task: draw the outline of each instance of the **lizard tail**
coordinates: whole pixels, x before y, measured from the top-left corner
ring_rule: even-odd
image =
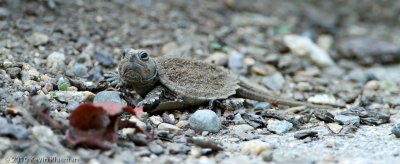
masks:
[[[245,87],[239,87],[241,88],[237,89],[237,93],[236,93],[239,97],[256,100],[257,101],[266,101],[276,106],[280,104],[281,105],[286,105],[291,107],[300,106],[304,106],[312,108],[325,109],[335,109],[344,106],[336,105],[317,105],[303,102],[292,100],[285,99],[279,98],[274,97],[276,96],[271,96],[267,94],[259,94],[259,92],[255,92],[252,90]]]

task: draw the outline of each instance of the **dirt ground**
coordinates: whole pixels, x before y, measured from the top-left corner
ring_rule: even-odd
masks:
[[[400,158],[400,125],[400,99],[400,1],[324,1],[216,0],[195,1],[175,0],[114,0],[110,1],[92,0],[0,0],[0,163],[55,163],[59,162],[70,163],[274,163],[396,163]],[[143,134],[130,127],[104,134],[116,135],[118,142],[106,137],[93,137],[93,140],[112,143],[106,147],[88,145],[89,140],[78,144],[70,144],[73,123],[69,117],[81,104],[105,99],[132,106],[142,99],[127,87],[129,93],[110,87],[103,74],[116,71],[125,48],[146,49],[152,57],[168,55],[193,60],[197,59],[227,68],[233,73],[244,77],[279,97],[312,103],[341,106],[334,110],[317,109],[301,107],[276,106],[273,102],[267,103],[233,97],[217,101],[210,115],[195,115],[199,109],[210,109],[208,104],[154,114],[149,113],[133,116],[126,114],[117,117],[129,120],[148,132]],[[202,128],[214,129],[219,126],[216,131],[196,129],[193,120],[196,116],[205,120],[216,115],[214,120],[199,123]],[[33,161],[46,158],[48,161]]]

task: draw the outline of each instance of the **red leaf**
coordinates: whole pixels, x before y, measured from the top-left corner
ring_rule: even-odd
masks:
[[[106,111],[101,108],[93,106],[92,104],[82,104],[76,108],[71,114],[69,118],[70,125],[76,128],[81,130],[98,129],[103,129],[108,126],[109,123],[110,125],[110,120],[108,115]]]
[[[118,103],[110,102],[98,102],[100,103],[95,103],[92,105],[103,108],[108,114],[112,116],[116,115],[120,113],[124,107],[124,106]]]
[[[138,106],[140,107],[133,108],[129,106],[127,106],[123,108],[124,112],[126,112],[132,114],[132,115],[140,117],[143,113],[143,106]]]

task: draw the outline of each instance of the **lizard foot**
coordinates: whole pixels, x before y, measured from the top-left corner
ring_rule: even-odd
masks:
[[[119,88],[123,86],[124,84],[120,77],[117,73],[108,73],[104,74],[104,76],[107,82],[109,82],[109,85],[113,87]]]

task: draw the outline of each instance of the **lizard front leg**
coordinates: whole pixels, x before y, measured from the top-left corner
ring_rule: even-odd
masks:
[[[121,78],[120,77],[118,73],[114,73],[114,72],[112,73],[108,73],[104,74],[104,76],[107,82],[109,82],[109,85],[113,87],[119,88],[125,85]]]

